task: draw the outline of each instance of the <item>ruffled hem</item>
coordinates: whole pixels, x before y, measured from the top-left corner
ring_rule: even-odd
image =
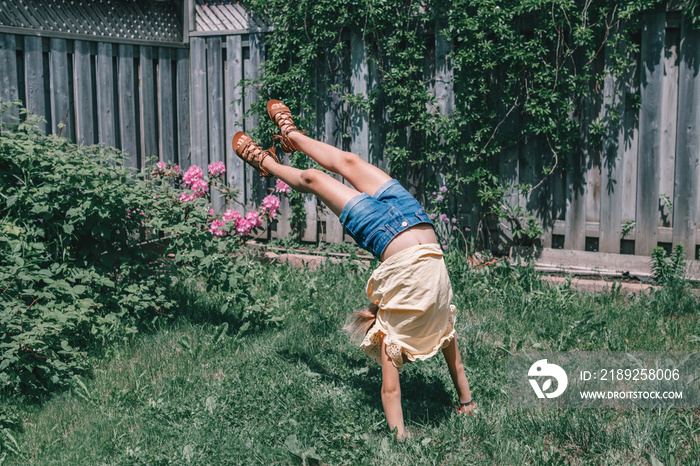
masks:
[[[381,365],[382,361],[381,356],[381,351],[382,343],[386,338],[386,353],[392,360],[393,365],[399,370],[404,362],[404,356],[407,361],[412,362],[418,359],[422,361],[428,359],[433,356],[440,350],[448,346],[455,336],[454,323],[455,325],[455,306],[450,304],[450,311],[449,326],[447,329],[447,334],[440,338],[439,342],[428,352],[423,354],[413,354],[406,350],[405,346],[401,341],[388,336],[386,331],[382,328],[378,321],[373,325],[367,333],[360,346],[368,356],[374,359]]]

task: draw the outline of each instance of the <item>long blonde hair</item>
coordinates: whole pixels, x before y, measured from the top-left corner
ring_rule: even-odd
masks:
[[[353,340],[362,340],[373,325],[374,325],[379,308],[376,304],[371,303],[366,307],[356,311],[349,315],[342,329],[344,332],[348,333]]]

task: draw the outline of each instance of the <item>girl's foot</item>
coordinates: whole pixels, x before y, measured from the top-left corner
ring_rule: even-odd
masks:
[[[269,172],[262,167],[263,160],[270,155],[278,164],[279,162],[273,147],[269,150],[264,150],[249,137],[248,135],[241,131],[239,131],[234,136],[232,140],[232,145],[237,155],[243,160],[249,164],[259,172],[261,176],[269,177],[273,176]]]
[[[273,99],[268,101],[267,106],[267,110],[268,114],[272,120],[278,127],[280,131],[280,135],[274,136],[274,139],[280,139],[282,149],[286,152],[291,153],[297,150],[293,145],[288,136],[292,132],[300,132],[295,125],[291,115],[291,112],[285,104],[278,100]],[[306,131],[300,133],[306,135]]]

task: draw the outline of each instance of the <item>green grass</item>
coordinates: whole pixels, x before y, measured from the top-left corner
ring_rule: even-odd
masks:
[[[268,324],[240,329],[240,317],[231,318],[219,311],[226,297],[187,289],[180,292],[181,316],[94,359],[93,376],[43,404],[18,406],[24,430],[4,433],[4,465],[95,464],[372,464],[395,465],[438,464],[650,464],[652,456],[665,464],[698,464],[700,453],[700,410],[544,410],[514,409],[508,406],[506,371],[508,354],[526,349],[561,350],[700,350],[697,297],[666,288],[650,297],[608,293],[593,295],[543,284],[533,270],[498,266],[482,273],[468,270],[462,260],[449,256],[458,314],[457,330],[468,378],[482,413],[468,418],[454,413],[456,396],[441,356],[407,366],[401,371],[404,412],[412,438],[402,443],[391,439],[380,402],[381,368],[338,331],[348,313],[364,304],[363,290],[369,271],[349,261],[314,271],[283,266],[251,266],[253,297],[274,317]]]

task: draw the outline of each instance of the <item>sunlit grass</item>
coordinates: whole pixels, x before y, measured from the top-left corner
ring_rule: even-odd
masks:
[[[13,432],[20,454],[8,453],[4,464],[312,464],[369,464],[398,465],[435,464],[649,464],[652,455],[665,464],[696,464],[700,455],[700,410],[537,410],[509,407],[506,368],[509,353],[535,348],[546,350],[700,350],[698,313],[669,314],[659,307],[683,296],[635,296],[611,292],[595,295],[543,284],[533,270],[498,266],[486,272],[469,271],[462,260],[449,258],[458,315],[457,329],[467,375],[481,411],[477,417],[458,416],[452,406],[457,399],[441,356],[402,369],[403,406],[411,439],[395,443],[388,432],[380,400],[381,370],[338,330],[349,312],[364,304],[363,287],[371,271],[351,261],[313,271],[277,265],[253,269],[253,296],[272,314],[284,319],[241,332],[236,320],[218,312],[226,297],[181,289],[179,318],[108,352],[94,363],[94,377],[42,405],[22,408],[24,432]]]

